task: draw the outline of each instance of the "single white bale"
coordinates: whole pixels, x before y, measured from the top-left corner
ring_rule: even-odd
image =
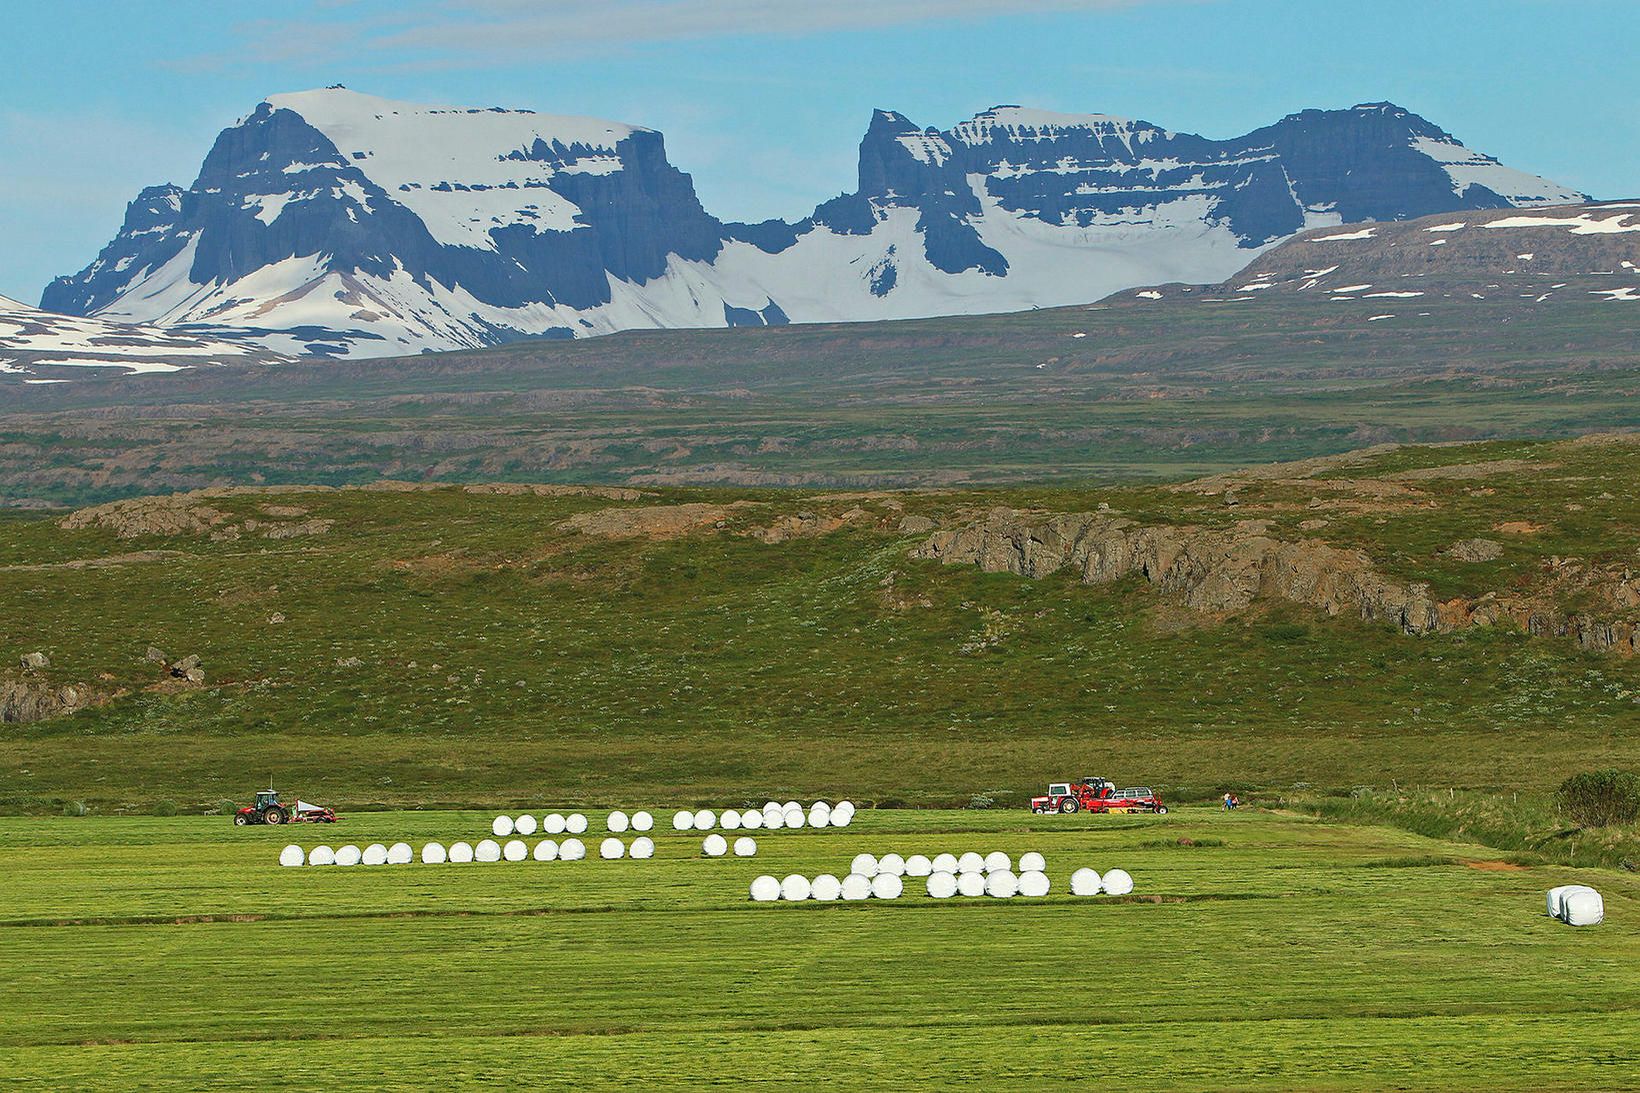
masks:
[[[474,858],[477,862],[486,863],[498,862],[501,858],[501,845],[492,839],[486,839],[479,842],[474,849]]]
[[[743,836],[736,839],[733,845],[733,853],[739,857],[752,857],[757,853],[757,844],[751,837]]]
[[[1595,889],[1584,886],[1578,886],[1562,896],[1562,921],[1571,926],[1588,926],[1600,924],[1603,920],[1603,899]]]
[[[954,874],[959,872],[957,856],[949,853],[942,853],[935,856],[931,863],[933,872],[944,872]]]
[[[1102,879],[1104,891],[1111,895],[1124,895],[1129,893],[1133,890],[1134,884],[1132,877],[1123,869],[1114,869],[1106,872]]]
[[[414,852],[410,844],[403,842],[398,842],[388,849],[387,863],[393,865],[407,864],[413,862]]]
[[[584,833],[588,830],[588,819],[584,814],[574,813],[565,818],[565,831],[571,834],[578,835]]]
[[[532,854],[534,860],[538,862],[548,862],[557,860],[559,853],[559,845],[555,840],[545,839],[537,843]]]
[[[503,846],[502,855],[507,862],[523,862],[529,855],[529,848],[526,842],[520,839],[514,839],[509,841]]]
[[[710,830],[716,826],[716,816],[710,809],[701,809],[694,813],[693,820],[694,827],[698,830]]]
[[[494,818],[492,822],[492,833],[498,837],[506,837],[514,832],[514,821],[510,816],[500,815]]]
[[[878,862],[878,874],[891,874],[897,876],[903,876],[906,872],[906,862],[899,854],[890,853],[881,857]]]
[[[782,816],[783,823],[785,827],[796,829],[804,828],[807,824],[805,812],[800,808],[785,810]]]
[[[983,857],[975,852],[968,852],[961,855],[957,862],[957,868],[960,873],[978,873],[983,872],[985,862]]]
[[[561,843],[559,849],[560,860],[569,861],[581,860],[585,858],[587,853],[585,845],[581,840],[574,838],[568,838]]]
[[[448,854],[445,847],[440,842],[429,842],[423,846],[420,856],[421,860],[424,864],[444,864],[448,859]]]
[[[766,812],[762,814],[763,827],[770,830],[779,829],[785,827],[783,814],[779,812]]]
[[[629,856],[636,859],[646,859],[654,857],[655,847],[653,840],[646,836],[640,836],[634,839],[629,849]]]
[[[720,826],[725,830],[731,831],[738,830],[741,826],[741,817],[739,812],[732,809],[724,811],[721,815],[720,820]]]
[[[471,863],[474,859],[474,849],[470,844],[464,841],[458,841],[450,846],[448,857],[450,863]]]
[[[1018,878],[1011,870],[1003,869],[987,874],[985,882],[985,890],[986,894],[995,898],[1011,898],[1018,894],[1019,890]]]
[[[871,894],[871,879],[858,873],[852,873],[843,879],[840,892],[843,901],[858,901],[868,899]]]
[[[820,828],[828,825],[832,810],[829,804],[823,801],[816,801],[807,811],[809,826]]]
[[[780,881],[772,876],[765,875],[757,877],[751,884],[749,890],[750,900],[757,902],[774,902],[780,899],[782,889]]]
[[[308,855],[308,865],[335,865],[335,853],[332,848],[327,845],[320,845],[313,848]]]
[[[377,866],[386,864],[388,859],[388,849],[385,844],[373,843],[364,849],[361,856],[362,865],[371,866]]]
[[[992,873],[1012,870],[1012,859],[1005,853],[998,850],[985,856],[983,865],[985,873]]]
[[[773,812],[784,812],[784,807],[779,802],[773,801],[768,801],[762,807],[760,811],[766,814]]]
[[[1019,870],[1021,874],[1028,872],[1045,872],[1046,867],[1045,860],[1042,854],[1035,852],[1028,852],[1020,856],[1019,863]]]
[[[1103,880],[1098,872],[1090,868],[1083,868],[1075,871],[1072,876],[1070,884],[1072,894],[1078,896],[1091,896],[1099,894],[1102,889]]]
[[[703,840],[702,849],[705,856],[715,858],[725,856],[728,850],[727,840],[720,834],[714,833],[709,835]]]
[[[921,878],[930,876],[933,871],[932,863],[925,855],[915,854],[905,859],[904,868],[904,875],[910,877]]]
[[[879,869],[879,863],[876,857],[869,853],[861,853],[854,858],[851,864],[850,873],[868,877],[875,876]]]
[[[817,901],[828,902],[836,901],[841,898],[842,884],[838,878],[830,874],[822,874],[815,877],[811,883],[811,898]]]
[[[620,859],[625,853],[625,846],[620,838],[608,837],[601,841],[599,850],[600,858],[607,860]]]
[[[307,859],[302,847],[292,844],[285,847],[281,852],[279,858],[279,865],[286,867],[302,866]]]
[[[740,814],[741,828],[751,830],[761,829],[764,825],[764,816],[759,810],[747,809]]]
[[[647,832],[653,829],[654,823],[654,816],[649,811],[638,811],[631,816],[631,826],[634,831]]]
[[[799,801],[792,800],[786,802],[780,806],[783,813],[788,812],[794,809],[801,811],[803,807]]]
[[[362,858],[362,852],[356,845],[348,844],[338,849],[335,853],[335,865],[340,866],[345,866],[349,867],[358,865]]]
[[[810,880],[802,875],[792,874],[784,878],[781,883],[781,899],[790,902],[802,902],[810,898],[812,887]]]
[[[530,836],[536,833],[539,825],[535,816],[528,814],[523,814],[514,819],[514,832],[521,836]]]
[[[618,834],[626,832],[630,825],[630,819],[624,811],[617,810],[609,813],[606,819],[606,827],[609,832]]]
[[[848,826],[852,819],[853,815],[852,810],[846,811],[835,809],[829,814],[828,821],[829,825],[836,828],[842,828]]]
[[[958,884],[957,877],[950,872],[944,871],[929,873],[926,884],[927,893],[931,898],[944,899],[950,898],[958,892]]]
[[[681,810],[674,814],[672,823],[674,831],[688,831],[694,828],[694,812]]]
[[[1020,874],[1018,880],[1018,890],[1020,895],[1033,898],[1039,898],[1048,895],[1051,887],[1051,883],[1045,872],[1038,870],[1030,870]]]
[[[553,813],[545,816],[542,820],[541,830],[547,834],[552,835],[562,834],[565,830],[566,820],[562,814]]]
[[[1548,915],[1557,919],[1561,917],[1562,911],[1562,900],[1564,893],[1578,886],[1574,885],[1561,885],[1549,889],[1546,896],[1546,910]]]
[[[961,872],[957,878],[958,893],[966,897],[975,897],[983,895],[986,889],[986,875],[979,871]]]
[[[871,882],[873,897],[881,899],[897,899],[903,893],[903,881],[900,875],[894,873],[880,872]]]

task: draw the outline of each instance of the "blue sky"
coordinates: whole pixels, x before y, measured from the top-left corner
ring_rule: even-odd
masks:
[[[693,174],[706,208],[727,219],[800,218],[818,202],[852,187],[856,145],[874,107],[898,108],[920,124],[946,126],[999,102],[1130,116],[1215,137],[1237,135],[1298,109],[1391,99],[1428,117],[1479,151],[1603,197],[1640,195],[1640,99],[1634,88],[1634,43],[1640,40],[1640,3],[1631,0],[1102,0],[714,0],[265,0],[256,4],[222,0],[9,0],[9,61],[0,71],[0,293],[33,303],[50,277],[83,267],[118,228],[126,204],[144,184],[191,181],[216,134],[272,93],[335,83],[394,98],[475,106],[502,105],[605,117],[662,129],[673,163]]]

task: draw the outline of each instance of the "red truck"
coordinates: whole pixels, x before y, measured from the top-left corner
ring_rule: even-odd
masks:
[[[1033,797],[1030,804],[1031,811],[1038,814],[1055,813],[1067,814],[1082,811],[1093,813],[1125,813],[1134,812],[1164,814],[1168,811],[1160,796],[1149,787],[1118,788],[1108,779],[1089,777],[1080,781],[1050,784],[1046,795]]]

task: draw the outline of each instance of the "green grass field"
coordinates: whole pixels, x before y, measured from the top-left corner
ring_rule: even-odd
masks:
[[[487,835],[487,812],[352,814],[335,827],[233,829],[224,818],[0,819],[0,1047],[10,1089],[196,1089],[273,1083],[290,1088],[827,1086],[1013,1088],[1114,1075],[1143,1088],[1612,1089],[1640,1085],[1640,878],[1619,872],[1512,866],[1479,849],[1382,828],[1319,822],[1289,814],[1182,809],[1164,817],[1032,817],[1027,812],[864,810],[847,830],[760,832],[757,859],[701,859],[698,834],[659,834],[657,858],[645,861],[281,869],[274,862],[283,843],[455,840]],[[1044,852],[1055,889],[1046,900],[929,900],[915,881],[897,903],[751,905],[745,891],[755,874],[845,872],[854,853],[969,851]],[[1575,878],[1604,891],[1607,924],[1575,931],[1543,916],[1542,891]],[[1129,899],[1068,897],[1068,874],[1081,866],[1128,868],[1138,885]]]

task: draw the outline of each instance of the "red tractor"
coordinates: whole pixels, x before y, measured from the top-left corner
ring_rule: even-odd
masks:
[[[270,789],[265,791],[257,791],[255,804],[240,809],[235,813],[233,822],[237,826],[261,824],[278,825],[294,822],[310,822],[333,823],[338,819],[331,808],[313,805],[297,800],[294,809],[281,804],[277,791]]]
[[[1118,788],[1106,778],[1086,777],[1082,781],[1050,784],[1046,795],[1031,798],[1030,808],[1034,814],[1054,813],[1067,814],[1083,811],[1094,813],[1127,813],[1134,812],[1164,814],[1168,811],[1160,796],[1149,787]]]

